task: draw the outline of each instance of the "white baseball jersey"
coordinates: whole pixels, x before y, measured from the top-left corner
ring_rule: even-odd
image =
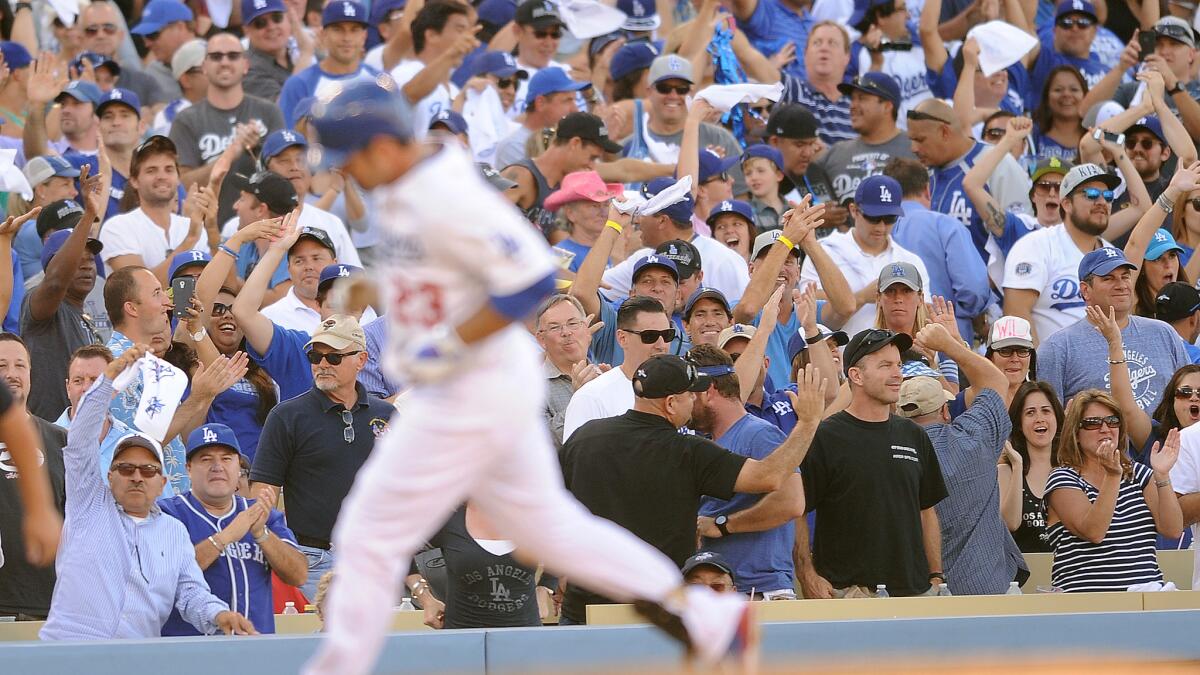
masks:
[[[1169,475],[1175,491],[1180,494],[1190,494],[1200,492],[1200,425],[1195,425],[1180,430],[1179,438],[1180,442],[1179,456]],[[1194,564],[1192,589],[1200,589],[1200,555],[1197,555]],[[1200,551],[1200,523],[1191,524],[1193,538],[1191,548]]]
[[[545,241],[513,205],[485,182],[468,156],[459,147],[444,145],[433,155],[418,163],[401,180],[377,190],[378,203],[382,209],[383,249],[389,253],[385,291],[390,322],[388,348],[383,364],[395,375],[403,372],[403,355],[412,339],[440,323],[455,327],[489,302],[489,298],[515,295],[557,271],[555,259]],[[466,372],[532,349],[520,325],[513,325],[472,346],[464,368]]]
[[[1016,242],[1006,258],[1003,288],[1008,289],[1024,289],[1040,293],[1033,307],[1031,318],[1039,340],[1044,342],[1050,335],[1084,318],[1084,301],[1079,292],[1078,267],[1084,254],[1070,237],[1064,224],[1033,231]]]

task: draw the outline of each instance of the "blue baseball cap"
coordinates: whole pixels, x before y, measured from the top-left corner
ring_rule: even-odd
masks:
[[[1081,281],[1091,276],[1105,276],[1122,267],[1127,267],[1137,271],[1137,266],[1127,260],[1122,249],[1106,246],[1094,250],[1086,254],[1081,261],[1078,268],[1078,277]]]
[[[654,59],[661,55],[661,43],[654,43],[638,41],[624,44],[613,54],[610,64],[610,75],[613,80],[619,80],[640,69],[645,69],[649,68]]]
[[[140,118],[141,114],[140,100],[136,94],[130,90],[117,87],[113,89],[102,96],[101,100],[96,106],[95,112],[98,118],[108,106],[118,104],[130,107]]]
[[[73,228],[56,230],[48,236],[44,243],[40,260],[44,270],[55,255],[61,249],[72,232]],[[95,256],[98,271],[103,269],[103,263],[98,254],[103,250],[103,244],[97,239],[88,238],[86,245],[86,249]]]
[[[1157,117],[1152,115],[1140,118],[1126,129],[1127,136],[1137,129],[1141,129],[1150,133],[1158,139],[1162,143],[1167,143],[1163,132],[1161,122]]]
[[[406,4],[406,0],[377,0],[371,4],[370,23],[374,27],[387,22],[390,13],[396,10],[402,10]]]
[[[715,288],[707,287],[701,287],[694,291],[686,302],[683,314],[684,320],[689,320],[694,307],[700,300],[709,299],[718,302],[728,315],[732,318],[732,314],[729,302],[723,293]]]
[[[102,100],[104,94],[97,85],[91,82],[83,80],[75,80],[70,82],[55,99],[55,103],[60,103],[64,97],[71,97],[80,102],[89,103],[95,105]]]
[[[854,200],[859,209],[868,217],[899,216],[903,213],[901,206],[902,196],[902,191],[898,181],[888,176],[880,175],[873,175],[862,180],[856,189]]]
[[[1094,5],[1086,0],[1062,0],[1057,6],[1055,16],[1056,20],[1064,16],[1075,13],[1084,14],[1089,16],[1095,20],[1099,20]]]
[[[560,92],[571,92],[583,90],[592,86],[590,82],[572,80],[563,69],[556,67],[547,67],[538,71],[529,81],[526,97],[526,105],[531,107],[537,97]]]
[[[264,140],[260,156],[262,164],[265,168],[268,161],[277,156],[288,148],[296,146],[303,148],[308,148],[307,140],[301,133],[288,129],[280,129],[269,134]]]
[[[282,0],[242,0],[241,4],[243,25],[249,24],[254,19],[266,14],[275,13],[286,13],[286,8]]]
[[[191,250],[181,251],[174,255],[169,266],[168,275],[168,280],[173,280],[178,272],[182,269],[190,266],[197,265],[202,268],[208,264],[212,259],[211,255],[204,251],[192,249]]]
[[[337,23],[356,23],[369,26],[369,14],[364,6],[352,0],[335,0],[326,5],[322,13],[322,26],[325,27]]]
[[[130,30],[130,33],[143,36],[157,33],[170,24],[183,21],[192,21],[194,16],[191,10],[185,5],[177,0],[152,0],[143,10],[140,22]]]
[[[694,198],[689,194],[683,200],[665,208],[654,215],[666,215],[676,222],[687,223],[691,221],[694,209]],[[672,186],[678,181],[672,177],[658,177],[643,185],[640,193],[647,199]]]
[[[1144,259],[1149,260],[1158,260],[1162,255],[1171,250],[1176,250],[1181,254],[1185,253],[1185,249],[1179,245],[1171,233],[1165,229],[1157,229],[1153,235],[1144,255]]]
[[[451,109],[443,109],[436,114],[432,119],[429,126],[430,130],[439,125],[446,128],[453,134],[466,134],[468,131],[468,124],[464,117],[459,113]]]
[[[886,73],[875,71],[860,74],[849,82],[837,84],[838,91],[846,96],[850,96],[853,91],[860,91],[897,104],[901,99],[901,90],[895,79]]]
[[[0,52],[3,56],[5,64],[11,70],[15,70],[27,67],[34,61],[26,48],[18,42],[8,41],[0,41]]]
[[[197,452],[205,448],[216,445],[224,446],[233,450],[241,455],[240,445],[236,435],[231,428],[224,424],[218,423],[208,423],[196,429],[188,436],[187,441],[185,458],[189,460]]]
[[[740,216],[746,220],[751,226],[751,234],[757,230],[753,210],[749,203],[739,200],[725,200],[716,205],[711,211],[706,220],[710,226],[719,215],[726,213],[732,213]]]
[[[311,121],[319,142],[315,162],[325,168],[343,165],[353,153],[363,148],[375,138],[382,136],[390,136],[406,142],[412,140],[411,109],[399,94],[396,85],[390,79],[381,78],[373,80],[361,80],[344,88],[327,102],[319,100],[313,105]]]
[[[95,69],[104,68],[108,68],[114,76],[119,76],[121,72],[121,67],[114,59],[95,52],[82,52],[76,58],[71,61],[70,66],[76,70],[81,76],[84,71],[84,61],[86,61]]]
[[[625,14],[627,18],[621,27],[626,31],[644,32],[653,31],[659,28],[661,24],[661,19],[658,15],[654,0],[617,0],[616,8]]]
[[[735,156],[731,157],[721,157],[716,153],[706,148],[699,151],[699,163],[697,184],[702,185],[712,178],[726,172],[739,162],[739,157]]]
[[[487,51],[479,54],[472,60],[472,75],[490,74],[500,78],[507,78],[515,76],[522,78],[528,78],[528,73],[519,68],[511,53],[499,51]]]
[[[347,278],[358,275],[364,272],[363,268],[346,264],[336,263],[327,266],[321,271],[317,288],[320,290],[325,286],[340,278]]]
[[[643,257],[636,262],[633,270],[632,277],[635,283],[639,275],[643,270],[649,267],[659,267],[668,270],[676,281],[679,282],[679,274],[678,269],[674,261],[662,255],[654,254]]]
[[[886,5],[892,0],[859,0],[853,3],[854,9],[846,25],[857,28],[865,19],[870,10],[878,6]]]
[[[517,4],[515,0],[485,0],[478,5],[477,12],[479,21],[500,28],[514,20]]]
[[[771,160],[782,173],[784,170],[784,160],[781,151],[774,147],[766,144],[758,143],[745,148],[740,160],[743,164],[751,158],[765,158]]]

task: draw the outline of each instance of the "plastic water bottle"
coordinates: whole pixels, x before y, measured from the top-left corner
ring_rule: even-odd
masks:
[[[285,615],[295,615],[299,614],[294,602],[288,601],[285,605],[284,609],[282,613]]]
[[[416,609],[412,602],[411,598],[406,596],[402,601],[398,608],[399,611],[415,611]]]
[[[1023,595],[1023,593],[1018,582],[1011,581],[1009,587],[1005,593],[1005,595]]]
[[[876,598],[890,598],[890,595],[887,590],[885,584],[878,584],[876,587]]]
[[[947,583],[939,583],[936,595],[939,596],[951,596],[953,595],[948,587]]]

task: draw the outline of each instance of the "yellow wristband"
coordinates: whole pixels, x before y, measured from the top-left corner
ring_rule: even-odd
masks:
[[[795,248],[795,244],[789,239],[781,234],[777,239],[777,241],[784,244],[791,250]]]
[[[615,221],[609,220],[605,223],[605,226],[611,228],[615,230],[619,233],[623,233],[623,228],[621,224],[620,224]]]

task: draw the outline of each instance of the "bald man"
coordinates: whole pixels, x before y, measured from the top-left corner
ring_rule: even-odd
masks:
[[[907,112],[908,131],[912,152],[932,173],[930,186],[932,210],[955,217],[968,227],[974,244],[986,264],[990,260],[986,248],[989,232],[962,187],[962,179],[981,153],[989,146],[975,140],[967,129],[962,126],[949,105],[939,99],[926,99]],[[1028,197],[1031,185],[1029,177],[1011,155],[1005,155],[987,183],[988,190],[1004,210],[1019,213],[1033,213]]]

